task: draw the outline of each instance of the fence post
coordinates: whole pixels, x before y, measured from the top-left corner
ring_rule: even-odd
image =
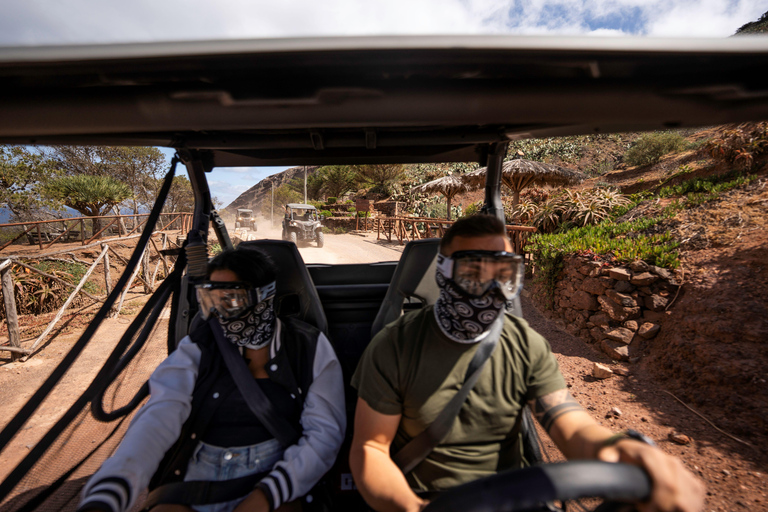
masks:
[[[108,252],[108,244],[100,244],[104,252],[105,250],[104,263],[104,273],[106,294],[108,297],[111,292],[111,285],[110,264]]]
[[[5,260],[3,268],[0,271],[2,283],[2,289],[5,308],[9,339],[11,347],[20,348],[20,337],[18,321],[18,317],[14,292],[13,279],[10,260]],[[22,356],[19,353],[11,352],[11,358],[14,360]]]
[[[144,283],[144,293],[151,293],[152,291],[151,277],[150,272],[149,257],[150,249],[148,244],[142,256],[141,264],[142,272],[145,278]]]

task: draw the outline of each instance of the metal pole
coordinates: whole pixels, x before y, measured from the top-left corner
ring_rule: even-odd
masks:
[[[274,227],[274,181],[271,182],[272,188],[272,195],[271,214],[271,227]]]
[[[307,179],[306,166],[307,165],[303,166],[304,170],[304,203],[307,204]]]

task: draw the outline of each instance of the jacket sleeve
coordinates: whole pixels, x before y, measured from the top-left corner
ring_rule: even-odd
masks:
[[[287,448],[281,461],[277,462],[270,473],[256,485],[267,495],[273,509],[278,508],[281,504],[305,495],[334,464],[344,438],[346,426],[346,420],[343,379],[340,364],[327,338],[321,333],[318,339],[313,368],[313,380],[307,392],[300,420],[304,432],[297,443]]]
[[[199,347],[191,341],[189,337],[185,337],[178,346],[157,368],[149,379],[150,399],[135,415],[120,445],[112,457],[106,460],[85,486],[79,509],[92,508],[109,512],[123,512],[131,508],[140,492],[148,486],[151,477],[157,469],[165,453],[173,445],[180,435],[182,426],[190,414],[192,397],[199,366],[201,353]]]

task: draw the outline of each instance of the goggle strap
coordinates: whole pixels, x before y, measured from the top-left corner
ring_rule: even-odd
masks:
[[[442,254],[438,253],[436,263],[436,268],[440,270],[444,277],[448,279],[452,279],[453,269],[453,259],[449,257]]]
[[[276,293],[276,281],[274,281],[261,287],[255,288],[254,293],[255,291],[256,303],[261,302],[275,295]]]

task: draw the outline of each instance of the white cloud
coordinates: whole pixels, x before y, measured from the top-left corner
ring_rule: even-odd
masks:
[[[321,2],[305,0],[217,0],[135,0],[131,2],[114,2],[95,0],[5,0],[0,25],[0,44],[51,44],[137,42],[168,40],[324,36],[340,35],[455,34],[569,34],[683,36],[728,36],[743,24],[758,18],[766,7],[762,0],[368,0],[325,0]]]
[[[652,17],[648,25],[648,35],[677,37],[681,36],[698,37],[724,37],[732,35],[743,24],[756,20],[768,9],[766,5],[755,0],[737,0],[730,2],[719,0],[689,0],[672,4],[667,4],[662,15]]]

